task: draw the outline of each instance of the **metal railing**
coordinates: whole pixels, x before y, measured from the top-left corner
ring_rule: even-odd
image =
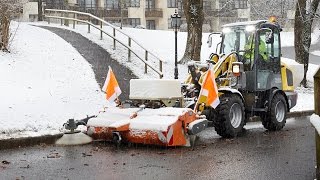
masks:
[[[150,68],[162,78],[163,76],[162,68],[163,64],[163,61],[153,53],[148,50],[127,34],[122,31],[117,27],[107,22],[106,21],[91,14],[82,12],[65,10],[53,9],[45,9],[45,17],[50,25],[50,19],[61,19],[61,25],[65,24],[68,25],[68,20],[71,20],[73,23],[73,29],[75,29],[76,22],[84,23],[88,25],[88,33],[90,33],[90,27],[92,26],[100,31],[100,39],[102,39],[104,33],[108,36],[113,39],[113,46],[116,50],[116,41],[123,46],[128,49],[128,60],[130,63],[131,57],[131,52],[139,59],[144,63],[144,73],[146,74],[148,70],[148,66]],[[132,47],[132,42],[133,42],[144,51],[144,57],[138,54]],[[151,65],[148,61],[150,58],[148,57],[152,57],[159,62],[159,69]],[[121,34],[128,38],[128,42],[126,43],[120,41],[116,36],[116,32]],[[104,24],[112,28],[113,33],[111,34],[102,29]],[[87,20],[84,20],[83,16],[87,16]],[[78,18],[78,14],[82,18],[80,19]],[[93,20],[97,24],[92,23]]]

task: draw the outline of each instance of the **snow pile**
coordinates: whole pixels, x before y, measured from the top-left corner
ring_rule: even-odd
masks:
[[[83,118],[87,115],[97,114],[97,111],[103,107],[105,102],[103,96],[95,79],[94,73],[89,64],[72,46],[56,35],[40,28],[20,23],[16,34],[11,46],[13,51],[9,53],[0,52],[0,87],[1,91],[0,96],[1,101],[0,106],[0,139],[6,138],[10,134],[22,132],[28,136],[34,134],[27,131],[47,134],[51,130],[58,130],[62,128],[62,124],[70,118]],[[13,22],[13,30],[17,28],[18,24]]]
[[[314,89],[313,87],[314,83],[313,77],[314,75],[317,71],[319,67],[318,65],[310,64],[309,63],[309,68],[307,74],[308,88],[298,87],[295,88],[295,90],[298,94],[298,98],[296,106],[294,107],[290,110],[291,112],[296,111],[310,110],[314,109]],[[300,78],[302,81],[303,75],[303,65],[299,64],[293,60],[285,58],[281,58],[281,61],[288,65],[293,72],[294,76],[294,84],[297,84],[297,80],[299,84],[299,82]],[[299,76],[301,77],[296,77]],[[295,79],[297,78],[298,80]]]
[[[315,128],[319,135],[320,137],[320,117],[318,115],[315,114],[311,115],[310,120],[310,121]]]

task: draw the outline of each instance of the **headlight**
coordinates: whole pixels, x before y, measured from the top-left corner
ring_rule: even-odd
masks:
[[[237,63],[236,65],[233,65],[233,69],[232,70],[234,74],[239,74],[240,72],[240,67]]]
[[[245,30],[248,32],[252,32],[255,31],[255,26],[251,25],[247,26],[246,26]]]
[[[225,27],[227,28],[223,28],[222,31],[224,34],[230,33],[231,32],[231,28]]]
[[[241,62],[233,62],[232,65],[232,72],[234,76],[240,76],[241,73],[244,72],[243,63]]]

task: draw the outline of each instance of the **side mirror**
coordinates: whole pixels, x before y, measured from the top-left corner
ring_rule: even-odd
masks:
[[[266,32],[265,41],[267,44],[272,44],[274,41],[274,37],[273,32]]]
[[[212,46],[212,37],[213,36],[209,35],[207,43],[209,48]]]

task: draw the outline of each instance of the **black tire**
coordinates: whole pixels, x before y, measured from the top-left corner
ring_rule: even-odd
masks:
[[[213,126],[215,119],[216,116],[217,118],[216,111],[211,107],[207,107],[207,108],[203,110],[201,114],[206,116],[206,119],[209,121],[208,124],[209,127],[213,127],[214,125]]]
[[[245,124],[245,116],[244,105],[242,100],[239,95],[233,94],[225,94],[221,96],[220,97],[220,103],[216,109],[217,115],[215,120],[214,121],[214,126],[217,133],[221,136],[225,138],[232,138],[238,136],[242,131]]]
[[[271,131],[281,130],[285,125],[286,121],[287,112],[288,112],[287,108],[286,101],[283,95],[279,93],[277,93],[273,98],[269,109],[267,113],[262,114],[261,118],[263,126],[267,129]]]
[[[214,116],[213,112],[214,114],[214,109],[210,107],[208,107],[202,111],[201,115],[205,115],[207,120],[210,121],[214,121]]]

